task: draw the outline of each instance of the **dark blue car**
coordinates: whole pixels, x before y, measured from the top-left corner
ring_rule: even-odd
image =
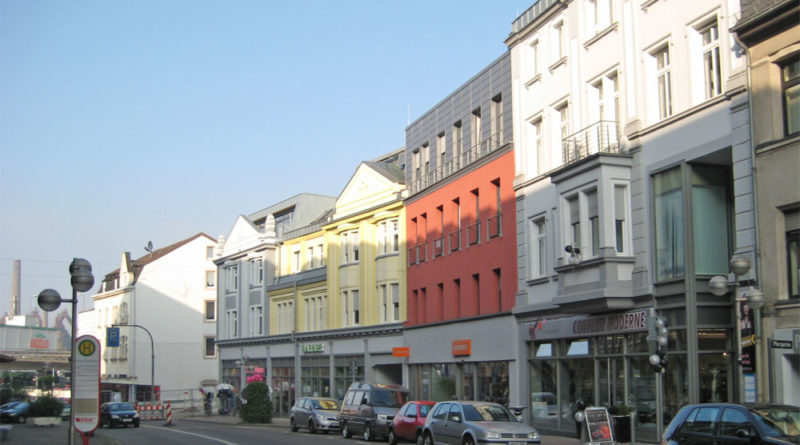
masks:
[[[124,402],[112,402],[108,403],[104,403],[100,408],[100,427],[106,425],[111,428],[118,425],[125,427],[132,425],[135,427],[139,427],[140,423],[140,418],[138,413],[131,404]]]

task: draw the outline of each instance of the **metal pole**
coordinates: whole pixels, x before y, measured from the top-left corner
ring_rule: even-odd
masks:
[[[151,401],[153,401],[154,391],[154,365],[155,361],[154,346],[153,338],[149,330],[141,325],[133,324],[114,324],[111,326],[118,327],[135,327],[143,329],[149,337],[151,345]]]
[[[663,401],[663,375],[661,372],[657,372],[656,381],[656,416],[657,436],[657,440],[661,440],[663,432],[663,407],[662,409]]]
[[[736,401],[741,403],[743,400],[743,384],[742,361],[742,355],[741,320],[741,312],[739,296],[739,285],[738,276],[734,274],[735,279],[734,290],[735,322],[734,324],[736,344],[735,349],[735,364],[734,362],[736,381]]]
[[[74,431],[73,431],[75,424],[75,388],[76,374],[75,351],[75,344],[77,328],[77,291],[73,285],[72,300],[71,340],[70,341],[71,346],[70,357],[70,369],[71,373],[70,380],[70,424],[68,428],[68,445],[74,445]]]

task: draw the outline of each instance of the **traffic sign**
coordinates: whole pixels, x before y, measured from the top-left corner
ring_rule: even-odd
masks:
[[[74,419],[74,428],[84,435],[96,430],[99,420],[100,370],[100,341],[92,335],[85,335],[76,339],[75,347],[76,351],[74,355],[75,365],[75,373],[72,377],[73,383],[72,387],[74,404],[71,408]]]
[[[120,331],[119,327],[108,327],[106,334],[106,347],[119,347]]]

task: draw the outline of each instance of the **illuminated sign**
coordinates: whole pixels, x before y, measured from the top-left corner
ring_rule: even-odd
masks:
[[[452,342],[452,355],[457,357],[460,356],[467,356],[471,355],[471,340],[467,339],[461,340],[456,340]]]
[[[302,347],[302,352],[305,353],[321,353],[325,352],[325,347],[324,343],[316,343],[314,344],[303,344]]]

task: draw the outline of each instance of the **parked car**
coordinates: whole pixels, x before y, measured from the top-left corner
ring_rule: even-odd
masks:
[[[506,444],[510,443],[516,445],[541,443],[541,437],[536,429],[522,422],[506,408],[498,403],[479,401],[448,401],[437,403],[432,409],[427,418],[423,432],[423,445],[474,445],[478,443],[485,444]]]
[[[755,445],[768,444],[773,445],[800,444],[800,408],[796,406],[764,403],[755,404],[709,403],[684,406],[667,426],[662,437],[662,444],[673,445],[682,445],[708,443]]]
[[[326,434],[330,431],[338,431],[342,428],[339,416],[340,405],[336,400],[328,398],[318,397],[302,397],[297,399],[291,410],[290,419],[291,432],[295,432],[300,428],[308,428],[312,434],[321,431]]]
[[[395,415],[408,398],[409,391],[403,386],[363,382],[356,382],[351,384],[344,398],[341,409],[342,433],[343,437],[348,438],[355,434],[361,434],[365,441],[369,441],[377,437],[387,437]]]
[[[59,398],[59,401],[61,401],[63,405],[61,416],[62,420],[66,420],[70,418],[71,412],[70,398]]]
[[[432,401],[409,401],[400,408],[397,414],[394,418],[388,434],[388,440],[391,445],[395,445],[401,440],[420,442],[419,438],[424,427],[426,418],[430,410],[436,403]]]
[[[10,402],[0,407],[0,421],[7,423],[26,423],[28,412],[30,407],[30,403],[26,401],[18,401],[14,402]]]
[[[125,402],[109,402],[101,405],[100,410],[100,427],[106,424],[109,428],[113,428],[116,425],[122,425],[124,428],[131,424],[135,427],[139,427],[140,423],[140,417],[137,411],[134,410],[133,406]]]

